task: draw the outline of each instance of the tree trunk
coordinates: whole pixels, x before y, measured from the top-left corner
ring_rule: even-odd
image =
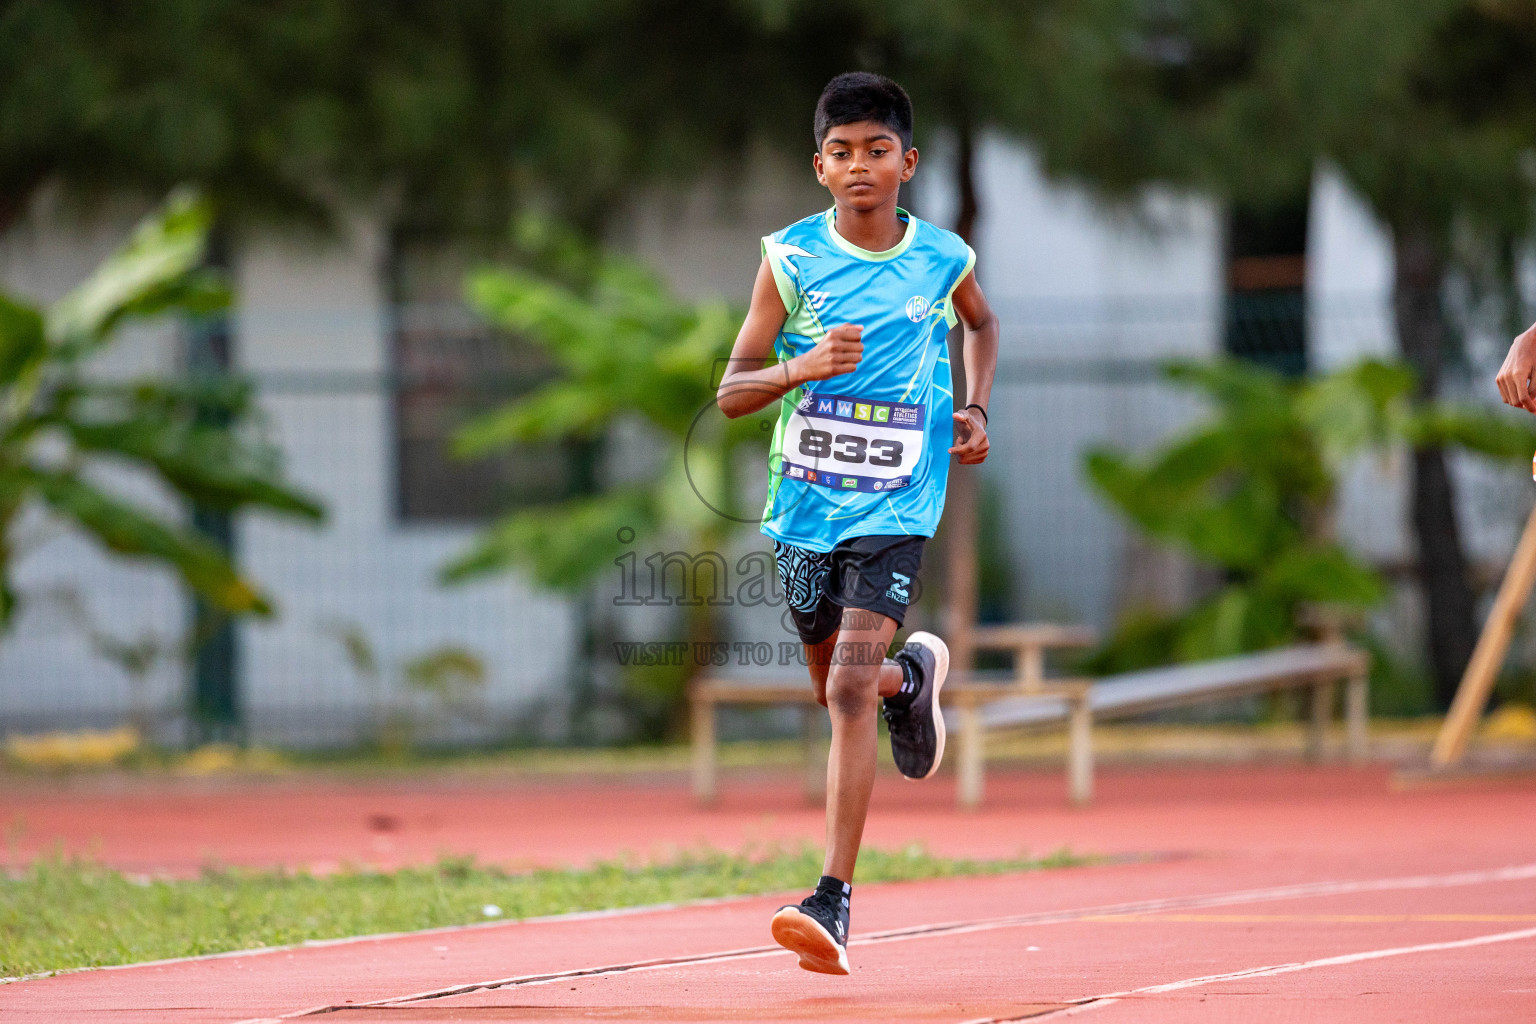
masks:
[[[951,461],[944,514],[945,528],[944,563],[945,573],[945,631],[953,668],[965,672],[973,667],[973,633],[978,607],[977,536],[977,470]],[[979,209],[974,173],[974,134],[970,124],[964,121],[958,126],[955,171],[959,202],[954,231],[971,244]],[[963,357],[963,329],[957,327],[948,338],[954,404],[957,411],[965,405],[966,384]]]
[[[1475,597],[1469,584],[1456,514],[1454,487],[1443,449],[1436,447],[1414,451],[1411,507],[1421,587],[1427,610],[1427,641],[1436,702],[1441,709],[1448,708],[1476,641]],[[1434,399],[1439,393],[1446,336],[1442,291],[1446,269],[1443,247],[1434,231],[1411,225],[1394,230],[1394,311],[1400,351],[1417,372],[1420,399]]]

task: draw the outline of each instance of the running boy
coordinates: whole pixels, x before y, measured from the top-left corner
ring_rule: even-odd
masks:
[[[835,206],[765,237],[751,304],[718,391],[718,406],[733,419],[783,399],[770,458],[770,481],[762,529],[773,541],[778,570],[799,636],[805,644],[816,698],[831,711],[832,738],[828,769],[825,872],[811,897],[774,915],[771,933],[810,971],[846,975],[851,883],[875,777],[877,696],[882,699],[895,762],[906,778],[927,779],[942,761],[945,733],[938,698],[948,670],[949,652],[940,638],[914,632],[893,660],[884,658],[917,587],[922,549],[942,515],[950,453],[964,464],[980,464],[987,455],[986,411],[996,360],[998,326],[973,275],[975,253],[956,235],[919,220],[897,206],[899,187],[916,169],[911,101],[899,85],[876,74],[850,73],[833,78],[819,99],[814,120],[816,179],[831,191]],[[955,413],[945,333],[962,322],[968,395]]]

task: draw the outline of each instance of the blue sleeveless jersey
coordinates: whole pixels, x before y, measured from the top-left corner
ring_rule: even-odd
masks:
[[[959,236],[899,211],[908,224],[901,243],[880,254],[856,247],[834,230],[834,209],[804,219],[763,239],[762,248],[788,316],[774,347],[781,363],[812,348],[831,328],[844,323],[862,325],[863,354],[859,366],[849,374],[807,383],[783,396],[769,460],[770,478],[761,531],[782,542],[825,553],[847,538],[875,535],[933,535],[942,514],[953,433],[953,396],[945,336],[958,319],[953,310],[953,291],[974,265],[975,254]]]

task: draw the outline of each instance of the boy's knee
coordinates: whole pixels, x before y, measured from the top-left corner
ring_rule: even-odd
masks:
[[[879,667],[856,664],[834,666],[828,677],[826,688],[826,706],[835,714],[854,717],[873,713],[876,705]]]

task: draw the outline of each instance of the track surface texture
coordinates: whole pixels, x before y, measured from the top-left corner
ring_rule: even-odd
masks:
[[[767,921],[785,896],[459,930],[73,974],[0,986],[0,1020],[149,1022],[332,1021],[941,1021],[1229,1022],[1536,1021],[1536,786],[1506,780],[1394,789],[1386,770],[1251,766],[1106,770],[1093,808],[1067,808],[1057,773],[998,774],[979,815],[953,812],[951,785],[880,779],[867,841],[889,848],[920,840],[940,854],[987,856],[1060,848],[1141,859],[1024,875],[854,887],[850,978],[801,972],[793,955],[768,945]],[[463,851],[506,864],[570,863],[706,843],[719,847],[818,837],[821,813],[798,802],[792,779],[728,783],[720,808],[695,811],[675,780],[622,786],[348,788],[238,787],[212,791],[33,794],[0,802],[0,816],[25,815],[32,850],[59,838],[72,847],[98,837],[101,858],[137,870],[188,870],[209,856],[244,864],[399,863]],[[278,817],[260,836],[243,837],[236,826],[270,810]],[[155,814],[135,828],[114,824],[116,814]],[[395,816],[383,834],[367,824],[374,815]],[[393,842],[386,856],[369,844],[381,834]]]

